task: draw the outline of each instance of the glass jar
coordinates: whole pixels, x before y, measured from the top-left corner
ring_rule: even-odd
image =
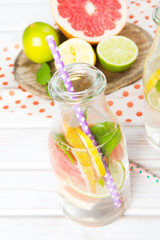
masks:
[[[145,61],[143,75],[144,94],[145,98],[145,125],[146,133],[147,137],[152,144],[160,149],[160,1],[156,6],[153,12],[153,19],[156,24],[156,33],[150,50]]]
[[[54,113],[49,139],[49,144],[50,156],[56,182],[57,190],[59,194],[64,213],[71,219],[86,226],[99,226],[111,223],[123,215],[128,206],[130,195],[130,186],[129,165],[125,137],[121,127],[107,105],[104,93],[106,86],[106,79],[103,73],[95,67],[91,65],[82,63],[76,63],[65,66],[68,74],[74,88],[75,92],[69,93],[66,90],[61,77],[58,71],[52,77],[49,84],[49,90],[50,96],[55,100]],[[102,155],[116,185],[121,202],[121,206],[116,209],[104,178],[106,173],[104,166],[101,160]],[[98,146],[95,146],[90,138],[82,130],[77,117],[75,109],[77,106],[81,108],[90,130],[97,142]]]

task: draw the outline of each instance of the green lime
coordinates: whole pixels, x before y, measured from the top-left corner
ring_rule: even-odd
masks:
[[[36,22],[31,24],[24,30],[22,40],[23,44],[23,48],[24,52],[29,59],[34,62],[39,63],[49,62],[49,61],[53,60],[53,57],[49,48],[48,44],[46,40],[46,36],[48,35],[52,35],[57,45],[59,45],[59,36],[57,32],[53,27],[48,24],[41,22]]]
[[[156,92],[158,91],[154,88],[148,93],[147,98],[147,100],[150,106],[155,109],[155,110],[160,111],[160,92]]]
[[[158,80],[158,81],[155,86],[155,87],[158,93],[159,91],[160,93],[160,80]]]
[[[109,169],[110,171],[115,184],[118,190],[120,190],[122,186],[125,179],[125,169],[122,163],[123,162],[118,161],[114,163],[111,162],[109,165]]]
[[[138,55],[138,48],[136,44],[131,40],[130,39],[123,36],[114,36],[100,42],[97,46],[97,54],[100,62],[103,67],[107,70],[113,72],[119,72],[127,70],[132,64],[136,59]]]
[[[96,185],[96,193],[89,193],[84,191],[80,189],[76,186],[70,181],[68,179],[68,184],[77,192],[85,196],[91,197],[94,198],[104,198],[110,196],[110,194],[107,186],[104,181],[105,180],[99,180],[97,184]],[[110,171],[113,179],[116,186],[117,190],[120,190],[124,182],[125,178],[125,169],[122,163],[123,162],[118,161],[113,163],[112,162],[110,163],[109,168]]]

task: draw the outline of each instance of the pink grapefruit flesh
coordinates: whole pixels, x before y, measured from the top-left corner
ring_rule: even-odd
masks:
[[[114,35],[118,34],[126,24],[127,16],[127,4],[126,0],[81,0],[77,1],[73,0],[67,1],[69,0],[50,0],[51,6],[51,10],[53,17],[60,29],[68,38],[75,37],[81,38],[91,43],[92,44],[96,44],[102,40]]]
[[[51,161],[55,174],[62,178],[66,178],[66,176],[70,177],[73,183],[83,185],[84,187],[85,183],[78,168],[78,166],[76,160],[77,159],[73,159],[75,160],[73,164],[68,157],[65,154],[62,149],[60,149],[58,145],[53,141],[52,137],[50,137],[49,142],[49,146],[51,157]]]

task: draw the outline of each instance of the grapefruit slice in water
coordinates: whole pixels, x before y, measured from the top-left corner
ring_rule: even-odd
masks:
[[[91,43],[92,44],[96,44],[102,40],[114,35],[118,34],[122,29],[126,23],[127,19],[127,4],[126,0],[81,0],[77,1],[73,0],[67,1],[69,0],[50,0],[51,6],[51,10],[53,17],[60,29],[68,38],[75,37],[81,38]]]
[[[53,139],[51,135],[49,138],[49,146],[51,158],[51,163],[53,167],[55,175],[56,173],[57,175],[57,176],[65,180],[66,178],[70,177],[72,181],[74,184],[78,184],[84,186],[85,186],[85,182],[82,177],[77,164],[76,159],[73,160],[75,160],[73,164],[70,159],[68,157],[64,152]]]

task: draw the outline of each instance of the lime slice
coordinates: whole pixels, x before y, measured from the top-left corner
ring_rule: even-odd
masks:
[[[155,86],[157,92],[160,92],[160,80],[158,80]]]
[[[103,67],[109,71],[114,72],[119,72],[127,70],[136,59],[138,55],[138,48],[134,42],[128,38],[127,38],[123,36],[114,36],[112,37],[107,39],[100,42],[97,46],[97,53],[99,60]]]
[[[62,59],[64,63],[64,65],[81,62],[86,63],[93,65],[95,65],[96,59],[96,55],[92,47],[89,43],[84,40],[77,38],[71,38],[71,39],[64,41],[58,48]]]
[[[148,94],[155,86],[159,80],[160,78],[160,69],[159,69],[153,73],[150,77],[145,86],[144,90],[145,94]]]
[[[158,91],[154,88],[148,93],[147,98],[147,100],[150,106],[155,109],[155,110],[160,111],[160,92],[156,92]]]
[[[117,188],[117,190],[120,190],[122,186],[125,179],[125,169],[122,163],[123,162],[118,161],[117,162],[111,163],[110,164],[109,169],[113,178],[115,184]],[[108,188],[106,184],[103,185],[103,188],[101,184],[97,183],[96,186],[96,193],[92,193],[86,192],[82,190],[81,190],[77,187],[70,181],[68,180],[69,185],[73,188],[73,190],[82,195],[87,197],[96,198],[104,198],[110,196],[110,194]]]

